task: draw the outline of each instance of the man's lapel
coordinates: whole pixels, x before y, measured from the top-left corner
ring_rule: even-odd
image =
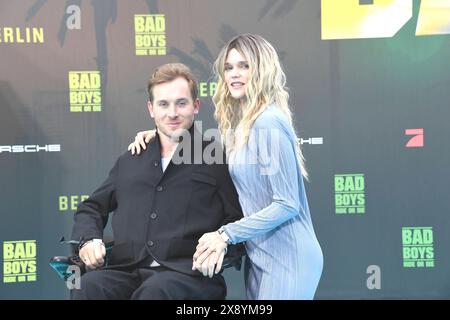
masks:
[[[151,175],[151,179],[155,184],[155,185],[159,184],[162,179],[163,175],[161,164],[161,147],[159,137],[157,133],[155,137],[148,144],[146,152],[144,152],[145,160],[146,165],[148,169],[148,173]]]

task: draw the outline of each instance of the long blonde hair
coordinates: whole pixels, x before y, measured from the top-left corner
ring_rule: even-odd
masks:
[[[259,35],[243,34],[232,38],[222,49],[213,66],[214,73],[218,83],[213,99],[216,108],[214,116],[217,121],[222,138],[228,151],[242,147],[248,141],[251,129],[256,119],[269,105],[273,104],[285,114],[293,128],[292,113],[288,104],[289,95],[286,86],[286,77],[279,60],[277,52],[269,42]],[[232,97],[224,78],[225,64],[228,54],[232,49],[236,49],[248,62],[250,75],[246,90],[246,99],[237,100]],[[307,179],[308,175],[304,163],[304,158],[301,151],[299,141],[294,131],[297,157],[300,163],[302,175]]]

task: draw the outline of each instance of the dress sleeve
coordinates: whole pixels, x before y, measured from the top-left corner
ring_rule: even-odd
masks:
[[[256,236],[270,231],[296,216],[302,208],[300,201],[299,190],[299,176],[301,180],[300,167],[297,160],[295,145],[295,136],[289,123],[283,119],[275,116],[267,117],[255,124],[253,133],[254,139],[248,143],[255,143],[258,161],[257,165],[260,173],[263,177],[264,184],[259,187],[264,188],[268,188],[272,196],[270,205],[251,215],[243,218],[233,223],[227,224],[224,228],[233,243],[237,243],[245,241]]]

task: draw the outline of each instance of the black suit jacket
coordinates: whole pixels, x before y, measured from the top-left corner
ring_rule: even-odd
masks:
[[[80,204],[74,218],[75,222],[71,239],[77,240],[82,239],[101,238],[110,212],[114,211],[112,222],[114,245],[109,260],[108,268],[131,266],[151,258],[170,269],[192,275],[202,275],[197,271],[192,271],[192,257],[199,239],[204,233],[216,230],[222,225],[242,218],[242,213],[237,194],[226,165],[223,153],[218,142],[205,142],[200,133],[193,134],[194,126],[189,131],[191,135],[191,152],[196,144],[201,147],[202,152],[205,148],[218,150],[223,164],[207,164],[203,161],[198,164],[175,164],[171,161],[163,174],[161,166],[161,149],[159,136],[152,140],[140,156],[132,156],[128,151],[119,157],[105,182],[86,200]],[[182,150],[184,143],[180,143],[177,150],[182,156],[186,150]],[[195,158],[192,151],[191,162]]]

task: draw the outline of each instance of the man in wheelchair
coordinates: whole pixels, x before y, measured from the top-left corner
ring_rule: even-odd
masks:
[[[227,255],[226,260],[240,259],[243,248],[231,246],[216,254],[220,257],[218,265],[209,265],[207,259],[200,270],[192,270],[193,256],[199,239],[204,233],[216,230],[222,225],[243,218],[237,194],[231,179],[220,143],[213,141],[206,141],[194,125],[194,117],[201,105],[197,95],[197,85],[189,69],[182,64],[167,64],[158,68],[151,77],[148,84],[149,101],[148,108],[157,128],[157,134],[140,157],[134,157],[128,151],[119,157],[104,183],[86,200],[80,204],[75,215],[72,239],[79,242],[77,247],[79,260],[74,261],[86,267],[87,272],[82,275],[79,289],[72,289],[72,299],[224,299],[226,295],[226,285],[221,273],[222,259]],[[103,239],[103,230],[113,210],[112,223],[114,242],[105,265],[106,249]],[[215,161],[211,163],[210,159],[212,150]]]

